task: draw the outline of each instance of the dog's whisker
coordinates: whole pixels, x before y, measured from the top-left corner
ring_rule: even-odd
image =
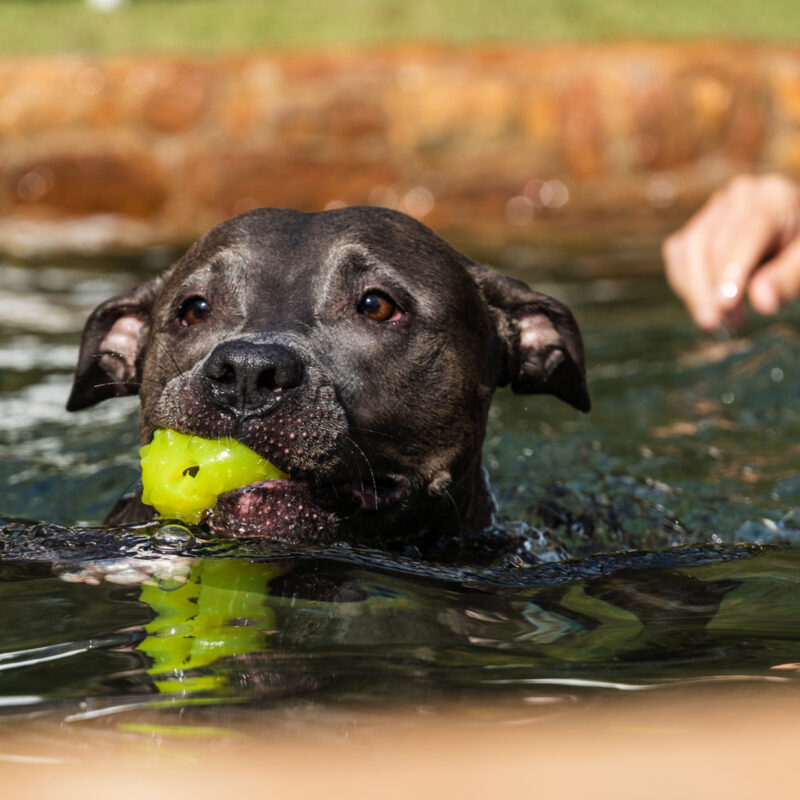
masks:
[[[158,388],[163,389],[165,385],[152,380],[116,380],[93,384],[96,388],[104,388],[112,386],[137,387],[141,387],[147,385],[152,385]]]
[[[449,500],[458,521],[458,535],[460,548],[463,549],[464,545],[464,528],[461,510],[458,504],[449,489],[444,489],[444,496]]]
[[[166,382],[153,379],[143,379],[138,381],[138,385],[143,386],[145,385],[154,387],[162,390],[166,388]]]
[[[104,388],[112,386],[122,386],[126,387],[137,386],[141,386],[141,382],[137,381],[129,381],[117,380],[115,381],[108,381],[94,384],[94,388]]]
[[[350,430],[360,433],[367,433],[382,437],[390,441],[398,441],[402,438],[383,430],[351,426]]]
[[[297,323],[298,327],[299,327],[306,330],[307,331],[312,331],[314,326],[310,324],[303,321],[298,321]]]
[[[141,386],[147,383],[162,389],[166,388],[167,381],[158,381],[151,379],[147,381],[143,380],[111,381],[97,384],[94,385],[98,388],[114,385]],[[89,357],[94,360],[100,360],[109,355],[119,358],[123,358],[122,354],[111,350],[92,354]],[[180,371],[180,367],[175,363],[174,358],[166,349],[162,348],[171,358],[176,369]]]
[[[165,353],[178,373],[178,377],[182,377],[184,374],[184,370],[182,370],[170,348],[164,343],[159,341],[158,344],[160,348],[162,353]]]
[[[377,502],[378,489],[374,471],[367,455],[363,449],[359,446],[357,442],[349,436],[345,437],[362,456],[369,471],[373,489],[374,490]],[[363,479],[362,482],[362,490],[364,490]]]

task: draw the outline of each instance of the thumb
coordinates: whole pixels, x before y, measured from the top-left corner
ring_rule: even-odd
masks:
[[[765,263],[752,277],[749,288],[749,295],[752,306],[758,313],[767,315],[776,313],[782,305],[800,296],[800,239],[796,239],[773,259]]]

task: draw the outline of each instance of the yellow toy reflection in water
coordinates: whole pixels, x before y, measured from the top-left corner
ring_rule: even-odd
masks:
[[[152,442],[140,449],[143,488],[142,501],[154,507],[162,517],[179,519],[194,524],[200,522],[204,511],[214,506],[219,495],[254,482],[287,478],[286,474],[244,445],[232,438],[210,439],[180,433],[173,430],[160,429],[155,431]]]
[[[224,675],[195,675],[190,673],[208,666],[219,658],[264,650],[266,632],[274,631],[276,622],[274,611],[266,603],[270,581],[286,571],[270,563],[255,563],[234,559],[205,559],[194,562],[187,582],[173,588],[147,584],[141,588],[140,600],[152,608],[157,616],[144,627],[149,634],[137,647],[153,659],[153,665],[148,671],[159,691],[164,693],[189,692],[218,689],[227,683]]]

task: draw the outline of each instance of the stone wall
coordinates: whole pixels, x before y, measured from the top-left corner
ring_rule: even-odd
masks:
[[[709,43],[682,45],[627,43],[597,46],[483,49],[404,48],[390,51],[349,53],[258,54],[234,58],[129,57],[95,61],[75,56],[0,61],[0,248],[16,252],[101,249],[185,243],[221,219],[261,204],[316,210],[339,204],[372,203],[403,209],[443,232],[525,237],[592,224],[609,228],[649,226],[665,230],[696,207],[709,192],[738,170],[800,172],[800,47]]]

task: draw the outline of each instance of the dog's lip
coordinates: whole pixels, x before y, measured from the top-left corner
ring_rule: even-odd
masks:
[[[334,527],[335,517],[316,503],[308,483],[288,478],[256,482],[227,492],[219,496],[214,507],[208,514],[204,522],[213,534],[223,536],[249,536],[294,543],[321,541],[328,539]]]
[[[257,490],[266,491],[276,491],[288,489],[290,484],[304,483],[301,481],[297,481],[289,477],[286,478],[258,481],[230,490],[218,496],[217,502],[225,498]]]
[[[213,535],[259,537],[279,542],[302,543],[331,541],[340,522],[359,512],[376,512],[389,504],[393,505],[402,502],[407,493],[393,481],[377,482],[368,487],[350,484],[331,485],[325,490],[304,480],[287,478],[255,482],[220,495],[213,509],[208,512],[204,524]]]
[[[374,511],[385,504],[400,502],[405,498],[406,490],[397,480],[390,478],[376,480],[369,484],[346,482],[340,483],[330,482],[328,494],[339,499],[344,505],[353,510]],[[299,490],[312,496],[325,491],[319,487],[314,490],[310,481],[289,476],[285,478],[254,482],[221,494],[217,499],[217,503],[240,496],[259,494],[268,495],[297,494]]]
[[[215,507],[225,507],[226,503],[232,502],[244,512],[244,516],[248,516],[253,511],[257,511],[256,505],[261,501],[269,503],[270,499],[279,500],[307,495],[310,499],[310,491],[308,483],[288,478],[261,481],[257,481],[224,493],[218,497]],[[305,509],[301,503],[296,510],[302,513]]]

